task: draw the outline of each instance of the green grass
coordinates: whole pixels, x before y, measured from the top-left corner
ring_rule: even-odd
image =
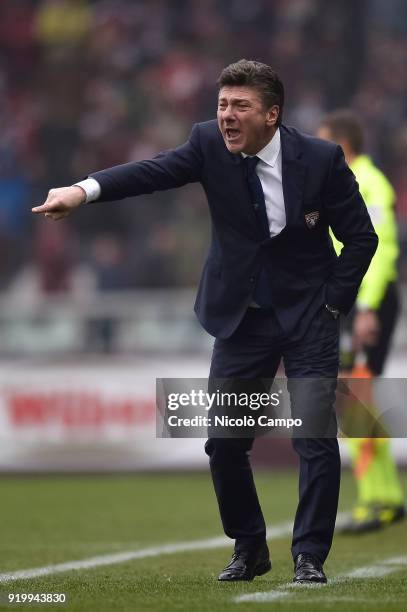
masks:
[[[143,548],[152,545],[210,537],[222,533],[209,474],[174,475],[166,474],[107,477],[66,477],[4,478],[0,480],[2,531],[0,554],[0,572],[30,568],[109,553]],[[292,608],[309,612],[322,609],[348,612],[368,610],[405,611],[407,596],[407,569],[376,579],[353,580],[317,589],[296,589],[294,595],[285,601],[262,604],[254,603],[234,604],[233,597],[245,593],[274,590],[292,579],[289,537],[270,542],[273,564],[272,572],[250,583],[223,584],[216,581],[217,573],[229,559],[231,548],[164,555],[95,569],[68,572],[47,577],[9,583],[0,586],[3,595],[9,592],[65,592],[69,601],[65,607],[37,606],[42,609],[65,609],[84,612],[190,610],[204,612],[271,609],[288,611]],[[401,522],[378,533],[356,538],[337,536],[325,569],[330,577],[390,557],[407,554],[406,524]],[[293,518],[296,502],[296,473],[278,472],[273,474],[261,473],[255,478],[268,524],[276,524]],[[349,509],[355,490],[350,476],[345,474],[341,494],[341,509]],[[407,475],[402,476],[407,488]]]

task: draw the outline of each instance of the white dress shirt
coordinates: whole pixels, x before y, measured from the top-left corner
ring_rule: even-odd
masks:
[[[82,181],[75,183],[74,186],[79,186],[85,191],[86,195],[85,203],[91,202],[96,200],[100,197],[101,193],[101,188],[99,183],[94,179],[90,177]]]
[[[286,216],[282,185],[281,137],[279,128],[278,127],[271,141],[261,150],[256,154],[259,159],[256,168],[256,172],[261,182],[264,194],[266,207],[266,211],[269,224],[270,236],[275,236],[279,234],[286,225]],[[88,178],[75,184],[83,189],[86,194],[86,203],[94,201],[100,197],[101,191],[99,183],[94,178]],[[248,157],[243,152],[242,157]]]
[[[256,172],[260,180],[263,189],[266,207],[266,211],[269,224],[270,236],[276,236],[283,230],[286,225],[286,216],[282,185],[282,173],[281,142],[280,131],[278,127],[273,137],[265,147],[255,155],[259,158],[256,168]],[[242,153],[242,157],[248,157],[246,154]]]

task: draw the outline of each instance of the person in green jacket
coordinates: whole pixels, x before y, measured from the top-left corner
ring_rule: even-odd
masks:
[[[357,179],[361,193],[366,204],[379,240],[379,245],[361,285],[353,313],[341,333],[341,373],[343,377],[351,376],[365,378],[364,388],[373,410],[373,379],[383,372],[399,310],[399,303],[397,287],[397,262],[399,251],[396,222],[394,209],[395,193],[387,178],[374,164],[371,158],[363,152],[363,131],[360,121],[352,111],[344,109],[333,112],[323,118],[318,130],[318,136],[341,145],[347,162]],[[349,522],[343,525],[342,532],[361,533],[381,528],[405,517],[404,497],[388,438],[373,438],[352,438],[348,440],[353,470],[357,484],[358,498]],[[336,252],[340,252],[343,245],[332,236]]]

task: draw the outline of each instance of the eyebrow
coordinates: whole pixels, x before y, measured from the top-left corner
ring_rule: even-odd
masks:
[[[251,103],[251,100],[244,98],[231,98],[230,101],[232,103]],[[226,102],[228,101],[227,98],[223,97],[218,98],[218,102]]]

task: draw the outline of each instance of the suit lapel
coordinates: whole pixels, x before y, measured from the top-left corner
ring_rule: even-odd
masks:
[[[281,136],[282,158],[282,183],[287,222],[287,226],[291,225],[299,215],[301,209],[306,171],[306,165],[301,159],[301,151],[299,145],[298,138],[293,131],[283,126],[280,129]]]

